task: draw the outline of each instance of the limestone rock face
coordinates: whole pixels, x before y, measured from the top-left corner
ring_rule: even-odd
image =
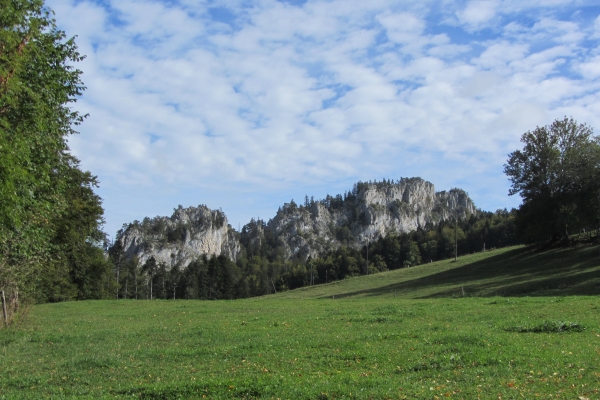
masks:
[[[245,249],[254,249],[253,254],[257,254],[263,244],[267,243],[287,258],[298,257],[305,260],[309,257],[318,257],[330,250],[345,246],[360,248],[368,242],[373,242],[388,235],[412,231],[456,218],[463,219],[476,212],[474,204],[465,192],[459,189],[436,192],[433,184],[420,178],[403,178],[396,182],[357,183],[351,192],[334,197],[328,196],[325,200],[308,202],[300,206],[293,203],[286,203],[269,222],[251,220],[239,234],[229,226],[225,214],[219,210],[211,210],[204,206],[175,209],[172,217],[159,217],[129,224],[118,238],[123,248],[125,260],[136,258],[140,266],[152,257],[169,269],[176,265],[184,268],[201,256],[224,255],[235,261]]]
[[[404,178],[397,182],[360,183],[344,197],[338,196],[302,206],[286,203],[264,229],[269,230],[283,244],[287,258],[297,256],[306,259],[310,256],[314,258],[329,250],[344,245],[355,247],[360,247],[393,233],[408,232],[454,218],[463,219],[476,212],[475,206],[466,193],[459,189],[436,192],[433,184],[418,178]],[[256,232],[242,231],[242,237],[249,236],[249,240],[256,240]]]
[[[118,239],[121,243],[125,259],[137,258],[139,265],[142,265],[153,256],[158,264],[164,264],[169,269],[178,264],[183,269],[194,260],[204,255],[210,256],[223,254],[235,261],[241,250],[238,234],[229,226],[225,214],[219,210],[212,210],[202,205],[198,207],[177,208],[171,217],[164,217],[146,218],[141,223],[137,221],[129,225],[120,235]]]

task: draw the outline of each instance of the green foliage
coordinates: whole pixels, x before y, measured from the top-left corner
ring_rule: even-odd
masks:
[[[212,217],[214,226],[217,228],[222,228],[224,224],[225,218],[225,214],[221,211],[220,210],[214,212]]]
[[[341,227],[335,228],[335,235],[337,240],[346,245],[350,244],[354,238],[348,226],[345,226]]]
[[[593,135],[593,129],[566,117],[562,120],[556,120],[549,126],[539,127],[522,135],[521,141],[524,145],[523,149],[511,153],[504,170],[511,182],[510,195],[520,194],[524,202],[518,211],[516,224],[519,235],[526,243],[538,243],[569,240],[569,235],[582,229],[592,229],[597,226],[600,207],[600,138]]]
[[[104,234],[101,229],[103,211],[100,197],[94,193],[94,187],[97,187],[97,179],[88,172],[81,171],[78,166],[79,162],[70,155],[71,160],[68,167],[61,173],[65,183],[64,199],[66,206],[62,213],[53,222],[54,230],[52,262],[57,267],[68,273],[72,288],[63,293],[55,291],[47,293],[40,289],[36,290],[36,298],[40,301],[59,301],[71,298],[84,299],[98,299],[112,297],[111,289],[112,265],[105,257],[101,244],[104,239]],[[44,272],[40,277],[41,281],[54,278],[53,274]]]
[[[409,267],[421,264],[421,257],[419,248],[416,242],[410,241],[407,246],[405,259],[403,263],[403,267]]]
[[[187,235],[187,228],[184,224],[180,224],[173,228],[169,228],[166,235],[167,237],[167,241],[170,243],[178,243],[185,242]]]
[[[104,237],[100,229],[103,212],[100,199],[92,192],[98,181],[90,173],[79,170],[79,161],[69,154],[66,137],[77,132],[73,129],[85,118],[69,106],[82,92],[84,88],[80,78],[81,72],[71,66],[84,58],[78,53],[74,40],[66,38],[64,32],[57,29],[50,13],[41,0],[0,0],[0,288],[15,297],[17,293],[42,301],[102,297],[101,283],[110,267],[104,259],[101,243]]]

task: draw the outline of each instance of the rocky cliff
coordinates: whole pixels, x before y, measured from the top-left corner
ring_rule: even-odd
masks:
[[[276,237],[283,247],[288,258],[297,256],[303,259],[318,256],[329,250],[344,245],[355,247],[360,247],[393,233],[407,232],[435,225],[441,221],[456,218],[463,219],[476,212],[474,204],[465,192],[459,189],[453,189],[449,191],[436,192],[433,184],[418,178],[404,178],[396,182],[387,181],[371,183],[357,183],[351,192],[333,197],[328,196],[325,200],[309,202],[299,206],[292,202],[285,204],[265,226],[247,225],[242,231],[242,242],[255,246],[265,231],[270,231],[271,235]]]
[[[257,249],[267,241],[278,248],[285,258],[298,257],[305,260],[309,257],[316,257],[341,246],[361,247],[388,235],[411,231],[436,225],[441,221],[457,218],[463,219],[476,212],[475,206],[466,193],[459,189],[436,192],[433,184],[418,178],[403,178],[396,182],[388,181],[369,183],[358,182],[349,193],[316,201],[307,199],[304,204],[286,203],[269,222],[251,220],[239,234],[229,226],[226,217],[222,211],[211,210],[204,206],[176,209],[171,217],[159,217],[129,224],[119,235],[118,240],[122,246],[125,258],[130,260],[135,256],[141,265],[152,257],[169,268],[178,265],[184,268],[192,261],[202,255],[225,255],[234,260],[246,249]]]
[[[203,206],[184,208],[180,206],[176,209],[171,217],[165,217],[145,218],[141,223],[137,221],[128,225],[118,236],[118,240],[123,249],[124,259],[132,259],[136,257],[141,266],[153,256],[159,264],[165,264],[168,269],[178,264],[183,269],[192,261],[205,254],[209,256],[223,254],[235,261],[241,250],[239,236],[230,226],[224,213],[219,210],[210,210],[207,206]]]

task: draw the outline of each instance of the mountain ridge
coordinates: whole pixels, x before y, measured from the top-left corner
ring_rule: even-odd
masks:
[[[284,259],[298,258],[304,261],[317,257],[343,246],[358,248],[391,234],[398,234],[432,226],[452,218],[464,219],[477,212],[473,202],[464,190],[455,188],[448,191],[436,192],[433,184],[420,178],[402,178],[396,181],[357,182],[349,192],[315,201],[306,197],[304,204],[299,205],[292,201],[284,204],[268,222],[253,219],[238,232],[229,225],[225,213],[221,210],[211,210],[205,205],[185,208],[179,206],[170,217],[160,216],[130,223],[118,232],[117,241],[122,248],[126,260],[136,259],[141,265],[152,257],[168,269],[177,266],[182,269],[201,256],[225,256],[234,261],[245,251],[259,248],[266,240],[279,250]]]

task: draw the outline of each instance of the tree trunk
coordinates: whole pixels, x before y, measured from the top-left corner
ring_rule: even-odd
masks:
[[[454,260],[457,261],[457,217],[455,217],[455,251]]]
[[[5,294],[4,290],[1,291],[2,302],[3,312],[5,324],[5,327],[8,327],[8,317],[6,305]]]
[[[137,270],[137,266],[134,272],[135,286],[135,295],[136,301],[138,298],[138,283]]]
[[[18,287],[15,292],[15,296],[14,313],[16,314],[18,312],[19,308],[18,289]]]

